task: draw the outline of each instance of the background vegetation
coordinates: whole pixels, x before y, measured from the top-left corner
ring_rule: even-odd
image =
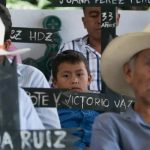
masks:
[[[51,8],[53,7],[49,7],[50,1],[52,0],[6,0],[7,6],[9,8],[21,9],[19,8],[23,9],[44,9]]]

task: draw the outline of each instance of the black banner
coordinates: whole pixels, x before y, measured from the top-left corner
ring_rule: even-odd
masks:
[[[101,28],[104,29],[108,30],[108,28],[114,28],[115,30],[116,26],[116,7],[111,7],[113,6],[109,7],[103,7],[105,6],[101,7],[101,12],[102,10],[101,16],[101,20],[102,24],[101,22]]]
[[[1,84],[0,93],[0,129],[10,129],[19,130],[20,128],[19,111],[18,91],[18,85],[17,78],[16,65],[15,60],[11,63],[5,58],[3,62],[3,63],[0,64],[0,86]]]
[[[150,0],[48,0],[50,1],[49,6],[53,6],[62,7],[62,6],[67,7],[76,7],[91,6],[95,6],[108,5],[121,6],[130,5],[143,6],[150,5]]]
[[[3,150],[80,150],[79,148],[75,147],[75,142],[80,139],[74,135],[72,135],[80,129],[54,129],[52,130],[29,130],[31,131],[26,130],[22,131],[16,130],[1,130],[0,133],[0,138],[1,140],[0,145],[0,149]]]
[[[33,28],[17,27],[12,27],[11,36],[11,40],[14,42],[32,43],[46,43],[53,44],[57,43],[58,37],[57,33],[56,35],[55,32],[55,31],[50,29],[38,28]]]
[[[120,99],[113,99],[108,96],[104,94],[98,93],[83,93],[73,92],[69,90],[58,89],[42,88],[24,88],[28,95],[30,96],[35,107],[55,107],[59,108],[78,109],[89,109],[103,111],[116,111],[114,112],[124,111],[129,107],[130,107],[134,100],[133,98],[125,96],[121,96]]]

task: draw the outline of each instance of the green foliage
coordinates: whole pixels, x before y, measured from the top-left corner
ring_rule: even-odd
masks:
[[[18,9],[16,8],[21,9],[43,9],[52,8],[50,7],[49,6],[51,0],[6,0],[7,4],[7,7],[12,8]]]

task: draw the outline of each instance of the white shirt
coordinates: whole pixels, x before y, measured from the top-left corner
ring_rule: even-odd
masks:
[[[18,79],[18,83],[20,87],[26,87],[45,88],[49,88],[49,85],[45,77],[41,71],[36,68],[35,67],[23,64],[19,64],[17,65]],[[61,128],[60,122],[57,110],[56,108],[36,108],[36,110],[46,129],[54,128]]]
[[[40,119],[39,120],[39,115],[38,117],[37,113],[34,108],[30,98],[25,92],[23,89],[19,88],[18,89],[18,93],[19,103],[20,119],[20,129],[23,130],[38,130],[45,129]]]

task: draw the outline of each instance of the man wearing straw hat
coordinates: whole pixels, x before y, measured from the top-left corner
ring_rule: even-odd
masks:
[[[116,92],[129,96],[135,96],[135,103],[129,108],[126,111],[119,114],[113,113],[105,113],[97,117],[94,123],[93,128],[91,144],[91,150],[149,150],[150,142],[149,144],[150,136],[150,26],[148,26],[144,32],[129,33],[116,38],[107,46],[102,56],[102,62],[101,66],[102,72],[102,77],[109,88],[110,88]]]
[[[17,71],[18,79],[18,83],[20,87],[30,87],[45,88],[49,88],[49,85],[46,79],[42,73],[42,72],[35,68],[34,67],[22,64],[17,64]],[[60,123],[58,115],[57,110],[56,108],[36,108],[36,110],[43,124],[47,129],[54,128],[60,128]],[[0,4],[0,16],[3,22],[6,29],[5,32],[3,31],[5,35],[4,43],[3,48],[4,46],[7,50],[8,49],[11,43],[10,36],[12,24],[11,20],[11,16],[8,9],[4,6]],[[18,54],[18,52],[20,53],[24,50],[20,51],[17,51],[17,54],[16,51],[8,51],[4,50],[7,55],[11,55]],[[2,32],[1,30],[0,33]],[[25,50],[26,52],[26,49]],[[36,121],[35,122],[36,124]]]

